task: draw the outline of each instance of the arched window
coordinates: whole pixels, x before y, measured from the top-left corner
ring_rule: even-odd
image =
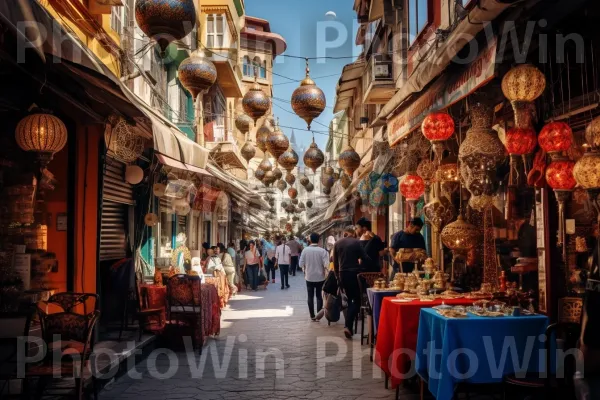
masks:
[[[253,60],[253,64],[257,69],[258,75],[261,79],[263,77],[262,74],[262,65],[263,65],[261,60],[257,55]]]
[[[266,71],[266,66],[267,64],[265,59],[262,64],[260,70],[260,76],[262,79],[266,79],[267,78]]]
[[[244,56],[243,61],[243,75],[246,76],[252,76],[254,75],[253,71],[253,67],[250,59],[248,56]]]

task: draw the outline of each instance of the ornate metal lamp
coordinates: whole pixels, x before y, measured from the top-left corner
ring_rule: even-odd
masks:
[[[274,175],[277,181],[281,179],[283,175],[282,171],[278,168],[278,164],[276,162],[276,165],[274,169],[273,170]]]
[[[460,214],[458,218],[455,222],[449,224],[443,228],[441,235],[442,243],[452,251],[453,256],[451,278],[454,279],[455,261],[460,258],[466,260],[468,252],[476,246],[478,238],[480,235],[478,228],[473,225],[466,222]]]
[[[548,166],[546,170],[546,180],[549,186],[553,189],[558,202],[559,220],[558,238],[557,245],[562,246],[562,250],[563,261],[566,261],[566,251],[567,245],[565,242],[565,222],[564,211],[566,202],[570,199],[571,194],[577,183],[574,176],[574,171],[575,163],[567,158],[555,155],[552,162]]]
[[[533,102],[542,94],[546,86],[546,80],[544,75],[539,69],[532,65],[528,64],[522,64],[513,68],[503,77],[502,84],[502,90],[505,96],[511,103],[514,111],[516,128],[527,128],[531,126],[533,106]]]
[[[312,121],[322,113],[326,106],[326,98],[323,92],[310,77],[310,70],[307,58],[306,63],[306,78],[301,82],[299,87],[293,92],[291,99],[292,110],[300,117],[306,121],[308,129],[310,131]]]
[[[253,124],[253,120],[247,115],[243,113],[241,113],[236,117],[235,122],[236,127],[241,133],[245,135],[249,133]]]
[[[343,173],[340,179],[340,183],[341,185],[344,189],[348,189],[350,186],[352,182],[352,179],[345,173]]]
[[[453,118],[448,113],[442,112],[434,112],[427,115],[424,120],[421,127],[422,132],[426,139],[427,139],[431,142],[435,156],[436,164],[439,164],[442,158],[444,147],[443,142],[449,139],[455,133],[455,124]]]
[[[259,163],[258,169],[265,171],[265,172],[270,171],[273,169],[273,166],[271,162],[268,157],[268,153],[265,153],[263,159],[260,164]]]
[[[298,195],[298,192],[296,188],[290,187],[288,190],[288,195],[290,198],[291,199],[296,199]]]
[[[285,177],[285,180],[290,186],[295,184],[296,179],[295,175],[290,172],[288,172]]]
[[[270,133],[267,138],[266,145],[268,151],[277,159],[289,148],[290,144],[288,139],[279,127],[279,122],[277,119],[274,129]]]
[[[297,154],[290,145],[287,150],[278,158],[278,163],[289,173],[297,166],[299,159]]]
[[[415,213],[415,204],[424,193],[425,189],[425,184],[422,178],[414,173],[409,173],[401,180],[400,185],[400,191],[403,197],[409,202],[410,206],[410,217],[414,219]]]
[[[280,179],[277,183],[277,187],[283,194],[283,191],[287,188],[287,184],[284,180]]]
[[[266,173],[262,181],[266,187],[270,187],[272,184],[276,182],[276,178],[272,170],[264,172]]]
[[[267,173],[263,170],[259,168],[254,173],[254,177],[258,180],[262,182],[266,174]]]
[[[305,153],[303,159],[305,165],[313,170],[315,173],[317,169],[322,166],[325,160],[325,157],[323,153],[318,147],[313,136],[313,140],[309,147]]]
[[[586,127],[585,134],[586,142],[595,150],[600,148],[600,117],[597,117],[590,122]]]
[[[550,122],[543,127],[539,135],[538,139],[540,147],[552,157],[553,156],[568,150],[571,146],[573,142],[573,134],[569,125],[563,122]]]
[[[310,209],[311,208],[313,207],[313,202],[310,200],[309,199],[306,203],[306,207]]]
[[[138,25],[144,34],[157,42],[161,49],[162,55],[171,41],[176,40],[180,40],[186,36],[193,30],[196,23],[196,11],[193,0],[137,0],[135,4],[135,17]]]
[[[107,147],[113,154],[115,158],[127,164],[134,162],[138,158],[142,155],[144,148],[144,139],[135,133],[132,125],[127,122],[124,118],[109,117],[110,124],[105,132],[105,142]]]
[[[255,65],[254,70],[255,81],[253,85],[243,98],[242,105],[245,113],[251,117],[254,121],[255,126],[258,119],[264,116],[269,110],[271,106],[271,100],[264,92],[258,82],[258,67]]]
[[[251,140],[247,140],[242,147],[241,152],[242,157],[248,162],[255,157],[256,153],[256,148],[254,144]]]
[[[37,153],[37,157],[41,168],[45,168],[53,158],[54,154],[64,148],[67,142],[67,129],[63,122],[58,118],[51,114],[39,111],[24,118],[18,123],[15,132],[15,139],[20,148],[28,152],[32,152]]]
[[[310,181],[308,177],[303,173],[300,177],[299,180],[300,184],[305,187],[310,183]]]
[[[331,188],[327,187],[323,186],[325,187],[322,187],[322,193],[326,195],[330,195],[331,193]]]
[[[352,146],[348,146],[339,156],[338,162],[340,166],[348,176],[353,176],[353,174],[360,165],[360,155],[356,152]]]

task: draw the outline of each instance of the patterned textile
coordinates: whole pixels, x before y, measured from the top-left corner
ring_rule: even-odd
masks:
[[[205,277],[205,283],[208,284],[214,285],[217,290],[220,303],[220,307],[223,308],[227,305],[230,298],[230,289],[228,284],[226,275],[220,271],[215,271],[214,277]]]

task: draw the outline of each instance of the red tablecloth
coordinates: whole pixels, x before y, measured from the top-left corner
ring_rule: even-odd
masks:
[[[448,305],[472,305],[474,300],[463,299],[447,300],[436,300],[432,302],[422,302],[418,300],[404,303],[393,302],[394,298],[384,298],[381,309],[377,337],[374,361],[391,380],[393,389],[401,382],[406,374],[410,372],[410,364],[414,359],[417,342],[418,327],[421,308],[429,308],[444,303]]]
[[[220,303],[220,307],[223,308],[227,305],[231,294],[229,286],[226,275],[215,270],[215,277],[204,277],[205,283],[215,286],[217,290]]]
[[[215,284],[206,284],[198,285],[194,284],[194,296],[201,296],[202,320],[198,320],[197,339],[203,344],[206,337],[220,334],[220,322],[221,312],[219,295]],[[142,290],[146,290],[149,308],[161,308],[166,309],[162,317],[162,321],[166,321],[167,291],[167,286],[146,285],[142,285]],[[164,323],[160,328],[160,330],[164,329]]]

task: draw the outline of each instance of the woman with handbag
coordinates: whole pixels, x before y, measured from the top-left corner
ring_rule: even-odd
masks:
[[[258,277],[259,271],[262,267],[262,258],[259,251],[256,246],[255,241],[249,241],[247,250],[244,255],[244,272],[247,273],[248,278],[250,286],[253,291],[257,291],[258,285]]]

